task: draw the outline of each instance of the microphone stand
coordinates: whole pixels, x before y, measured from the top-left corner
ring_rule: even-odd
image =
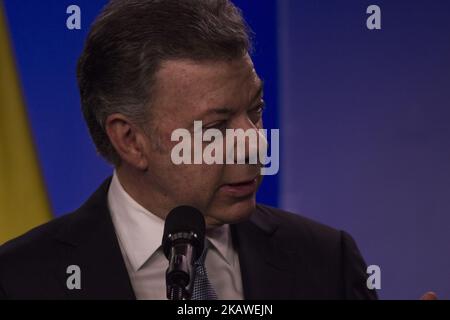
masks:
[[[194,247],[189,240],[197,238],[196,234],[192,232],[188,233],[182,232],[181,233],[169,234],[168,238],[173,243],[171,250],[169,264],[166,274],[167,298],[170,300],[190,300],[192,295],[195,274],[194,261],[195,254],[194,253]]]

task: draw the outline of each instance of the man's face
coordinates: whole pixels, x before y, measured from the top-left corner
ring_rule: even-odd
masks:
[[[144,184],[150,193],[156,209],[169,211],[179,205],[192,205],[201,210],[205,216],[207,224],[212,225],[237,222],[248,217],[254,209],[256,204],[255,195],[261,180],[259,165],[243,164],[188,164],[174,165],[171,159],[171,151],[178,141],[171,141],[172,132],[176,129],[183,128],[187,129],[194,135],[194,121],[202,121],[204,131],[209,128],[216,128],[225,133],[225,129],[262,129],[261,115],[263,102],[262,93],[262,83],[255,71],[251,59],[248,55],[243,58],[231,61],[212,62],[196,62],[188,60],[172,60],[164,62],[157,75],[154,90],[155,99],[151,106],[152,124],[156,126],[157,137],[150,135],[151,144],[159,144],[160,148],[147,148],[145,152],[150,164],[144,178]],[[202,143],[203,148],[209,143]],[[246,184],[235,185],[242,182]]]

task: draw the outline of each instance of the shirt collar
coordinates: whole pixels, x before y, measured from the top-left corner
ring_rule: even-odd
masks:
[[[108,203],[117,235],[124,251],[131,265],[135,271],[139,270],[149,258],[156,254],[161,244],[164,227],[164,220],[153,214],[138,203],[126,192],[120,182],[116,172],[114,173],[108,193]]]
[[[229,226],[230,225],[226,224],[221,226],[213,228],[207,229],[206,236],[209,242],[229,265],[233,266],[235,261],[234,260],[234,254],[231,235]]]

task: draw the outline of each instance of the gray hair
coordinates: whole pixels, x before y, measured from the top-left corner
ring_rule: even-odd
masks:
[[[109,162],[116,166],[120,164],[120,158],[110,141],[105,130],[105,123],[108,116],[115,113],[121,113],[134,123],[141,126],[149,121],[152,98],[152,90],[156,74],[162,62],[171,59],[189,59],[197,61],[214,61],[235,59],[242,57],[251,50],[250,30],[243,18],[240,10],[227,0],[112,0],[105,7],[92,25],[83,51],[78,63],[77,75],[83,114],[90,133],[98,152]]]

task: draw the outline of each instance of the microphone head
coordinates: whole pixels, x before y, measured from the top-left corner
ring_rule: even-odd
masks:
[[[196,256],[197,260],[203,252],[205,235],[205,221],[202,213],[196,208],[189,206],[179,206],[170,211],[165,220],[165,224],[162,242],[163,250],[166,257],[169,258],[171,247],[174,241],[190,241],[195,248]],[[174,240],[174,235],[179,236]]]

